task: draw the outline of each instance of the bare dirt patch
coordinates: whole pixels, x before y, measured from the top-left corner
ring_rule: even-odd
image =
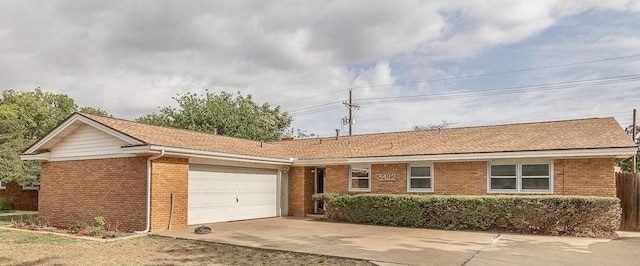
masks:
[[[0,229],[0,265],[124,265],[271,265],[373,265],[365,261],[289,252],[265,250],[212,243],[176,239],[154,236],[140,237],[105,243],[64,237],[50,234],[35,234],[27,232],[12,231]]]

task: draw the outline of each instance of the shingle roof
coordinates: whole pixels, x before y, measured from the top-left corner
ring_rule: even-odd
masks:
[[[122,133],[139,140],[147,144],[179,148],[207,151],[274,158],[288,158],[283,150],[272,144],[218,135],[202,133],[193,131],[159,126],[150,125],[119,119],[86,114],[80,114],[88,118]]]
[[[614,118],[600,118],[505,125],[456,128],[437,130],[415,131],[345,136],[338,138],[304,139],[266,143],[259,142],[165,127],[154,126],[118,119],[82,114],[86,117],[149,144],[190,149],[276,158],[316,159],[424,155],[530,151],[612,148],[623,148],[634,147],[635,143],[628,137]]]

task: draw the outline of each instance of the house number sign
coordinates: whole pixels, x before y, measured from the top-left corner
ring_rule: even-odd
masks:
[[[390,174],[386,173],[388,174],[379,174],[379,180],[382,181],[395,181],[396,179],[396,175],[394,174]]]

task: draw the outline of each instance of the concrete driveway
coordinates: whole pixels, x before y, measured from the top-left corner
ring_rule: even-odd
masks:
[[[622,238],[614,240],[508,234],[420,229],[336,223],[304,218],[285,217],[233,222],[208,224],[213,230],[212,234],[198,235],[193,233],[195,226],[156,233],[163,236],[207,241],[259,248],[283,250],[368,260],[380,264],[435,265],[637,265],[637,260],[640,256],[640,233],[621,233]]]

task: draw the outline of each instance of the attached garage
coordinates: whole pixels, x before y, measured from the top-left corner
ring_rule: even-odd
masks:
[[[277,170],[271,169],[249,168],[191,164],[189,168],[188,193],[188,208],[187,221],[188,225],[262,218],[278,216],[278,177]]]

